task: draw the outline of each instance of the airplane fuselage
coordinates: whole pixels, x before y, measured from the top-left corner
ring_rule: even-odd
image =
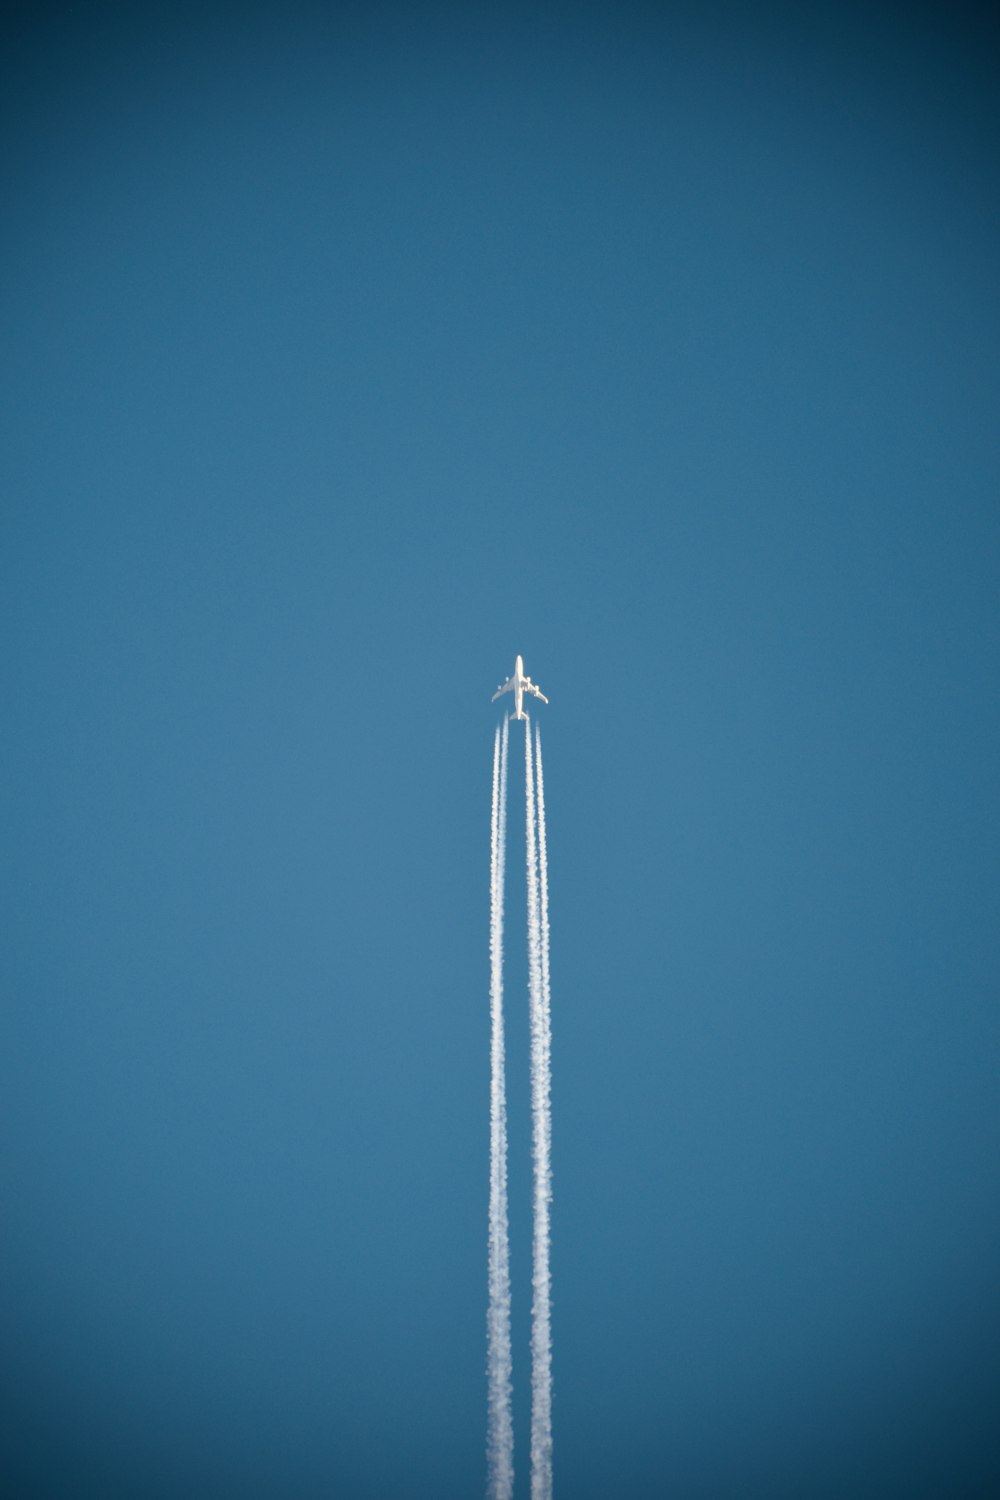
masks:
[[[522,658],[519,654],[516,658],[514,677],[514,688],[515,710],[512,717],[517,720],[528,718],[523,709],[524,675]]]

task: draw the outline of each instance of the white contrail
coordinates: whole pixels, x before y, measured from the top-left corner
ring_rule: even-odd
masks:
[[[542,985],[542,1017],[545,1053],[545,1070],[546,1138],[547,1144],[545,1194],[547,1214],[552,1198],[551,1165],[551,1001],[547,837],[546,825],[543,768],[539,724],[535,724],[535,738],[536,813],[538,830],[539,906],[540,910],[540,958]]]
[[[544,830],[537,824],[540,838],[536,839],[536,812],[530,720],[525,729],[526,837],[528,939],[531,1055],[532,1135],[534,1179],[532,1337],[531,1500],[552,1500],[552,1483],[550,1268],[549,1261],[551,1182],[550,1152],[551,1130],[549,1031],[547,1016],[547,941],[547,913],[543,924],[539,877],[538,844],[544,849]],[[544,891],[547,905],[547,870]]]
[[[544,1272],[545,1300],[544,1304],[546,1392],[544,1406],[547,1424],[546,1437],[548,1497],[552,1492],[551,1371],[551,1317],[550,1210],[552,1198],[551,1153],[551,1043],[552,1037],[551,1016],[550,951],[547,844],[543,768],[539,726],[536,721],[535,734],[536,810],[538,837],[540,960],[542,987],[541,1015],[544,1053],[544,1129],[545,1151],[542,1166],[541,1195],[544,1207]]]
[[[547,844],[542,757],[539,724],[535,723],[536,801],[537,805],[541,967],[543,994],[543,1019],[544,1023],[549,1087],[551,1087],[550,1067],[551,1051],[551,994],[549,960],[549,922]],[[549,1140],[551,1145],[551,1106],[549,1102]],[[551,1174],[548,1183],[548,1197],[551,1202]]]
[[[488,1413],[487,1455],[489,1500],[512,1500],[514,1479],[511,1392],[511,1306],[509,1256],[504,1022],[503,1013],[503,923],[506,823],[508,722],[505,714],[502,729],[497,728],[494,747],[491,826],[490,935],[491,1090],[490,1095],[490,1186],[488,1232],[488,1303],[487,1326]]]

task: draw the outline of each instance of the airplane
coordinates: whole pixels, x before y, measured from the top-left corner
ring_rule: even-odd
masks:
[[[522,656],[518,655],[516,659],[514,673],[503,685],[499,686],[491,701],[496,701],[502,694],[513,690],[515,697],[515,710],[509,717],[515,720],[527,720],[528,716],[523,710],[523,694],[527,691],[545,703],[549,701],[524,673]]]

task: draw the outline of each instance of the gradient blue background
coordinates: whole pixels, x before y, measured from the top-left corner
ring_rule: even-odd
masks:
[[[488,818],[495,687],[519,651],[543,688],[553,930],[555,1474],[564,1500],[987,1496],[998,1484],[998,539],[998,35],[971,8],[704,5],[374,5],[39,7],[8,22],[3,67],[2,667],[2,1470],[14,1496],[468,1498],[484,1486]],[[526,1495],[528,1220],[524,958],[515,946],[509,971],[518,1497]],[[511,941],[520,897],[513,800]]]

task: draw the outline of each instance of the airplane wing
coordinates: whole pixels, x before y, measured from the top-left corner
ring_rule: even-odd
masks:
[[[548,704],[549,700],[545,696],[538,687],[529,681],[524,683],[524,690],[531,693],[544,703]]]
[[[514,681],[513,677],[508,679],[504,685],[498,688],[497,692],[493,696],[491,701],[495,701],[504,693],[513,689],[514,685]]]

